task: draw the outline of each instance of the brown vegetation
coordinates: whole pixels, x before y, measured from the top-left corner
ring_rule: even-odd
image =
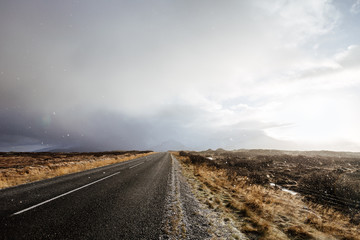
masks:
[[[191,156],[191,161],[195,163],[204,162],[209,165],[224,169],[231,174],[247,177],[252,183],[262,185],[267,187],[271,184],[283,188],[289,189],[302,194],[308,200],[325,205],[331,206],[341,211],[354,215],[360,208],[360,153],[344,153],[323,151],[315,152],[290,152],[267,150],[217,151],[209,150],[204,152],[194,152],[184,153]],[[207,159],[211,157],[212,160]]]
[[[0,153],[0,188],[5,188],[31,182],[77,172],[125,161],[148,155],[154,153],[149,151],[116,151],[112,152],[77,153],[15,153]]]
[[[299,159],[295,156],[282,156],[285,160],[278,156],[254,154],[238,157],[242,154],[233,154],[238,158],[232,158],[230,152],[219,154],[207,152],[202,153],[186,152],[175,153],[177,158],[181,160],[186,175],[194,180],[193,185],[200,199],[209,207],[224,212],[237,223],[237,227],[251,239],[360,239],[360,227],[355,216],[359,213],[358,209],[353,208],[354,214],[336,209],[325,201],[311,201],[302,194],[292,195],[275,187],[271,187],[269,183],[281,183],[287,187],[292,184],[297,185],[302,176],[299,172],[303,171],[303,175],[312,176],[323,184],[323,191],[328,187],[327,182],[322,180],[322,174],[314,174],[319,171],[306,172],[302,167],[293,174],[298,177],[291,178],[291,170],[278,173],[273,166],[284,161],[299,165]],[[332,171],[331,164],[322,163],[328,166],[322,169]],[[330,173],[326,179],[330,183],[333,177]],[[310,185],[318,184],[308,181]],[[286,170],[290,165],[285,165]],[[351,180],[356,182],[356,177]],[[311,179],[306,177],[302,179]]]

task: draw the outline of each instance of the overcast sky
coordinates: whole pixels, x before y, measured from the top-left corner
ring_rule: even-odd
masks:
[[[251,0],[237,1],[181,0],[153,1],[146,0],[110,1],[81,0],[68,1],[2,0],[0,7],[0,151],[29,151],[43,149],[81,149],[85,150],[156,149],[178,148],[199,149],[217,148],[236,149],[242,148],[315,149],[360,151],[360,0]]]

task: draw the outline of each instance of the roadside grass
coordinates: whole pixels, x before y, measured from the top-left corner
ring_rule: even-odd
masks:
[[[126,161],[141,157],[147,156],[154,153],[153,151],[148,153],[132,154],[127,154],[116,156],[105,156],[89,158],[83,157],[85,158],[75,161],[68,161],[53,163],[45,163],[41,165],[32,165],[19,168],[9,168],[1,169],[0,174],[0,189],[6,188],[18,185],[51,178],[72,173],[80,172],[86,170],[100,167],[112,164]]]
[[[239,176],[234,172],[231,176],[226,170],[200,162],[195,164],[186,156],[181,156],[175,151],[174,155],[182,163],[185,175],[190,179],[197,196],[204,203],[210,208],[215,209],[222,212],[236,223],[236,227],[250,239],[349,239],[360,239],[360,226],[356,224],[351,223],[349,217],[329,207],[325,207],[319,204],[312,204],[305,201],[301,196],[289,194],[278,189],[268,188],[252,183],[247,177]]]

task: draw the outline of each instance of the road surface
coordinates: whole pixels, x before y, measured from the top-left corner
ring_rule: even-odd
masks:
[[[172,166],[170,153],[158,153],[152,155],[112,165],[42,181],[11,188],[0,190],[0,239],[158,239],[161,234],[161,230],[168,187],[168,182]]]

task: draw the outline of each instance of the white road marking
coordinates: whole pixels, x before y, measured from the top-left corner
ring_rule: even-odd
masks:
[[[30,210],[47,203],[64,196],[79,190],[83,188],[87,187],[96,183],[104,180],[120,173],[121,172],[117,172],[115,173],[110,175],[95,181],[80,187],[67,192],[52,198],[37,204],[22,210],[12,214],[11,216],[17,215],[25,212]]]
[[[140,163],[130,167],[128,168],[130,169],[140,165],[144,163],[145,162],[142,162]]]

